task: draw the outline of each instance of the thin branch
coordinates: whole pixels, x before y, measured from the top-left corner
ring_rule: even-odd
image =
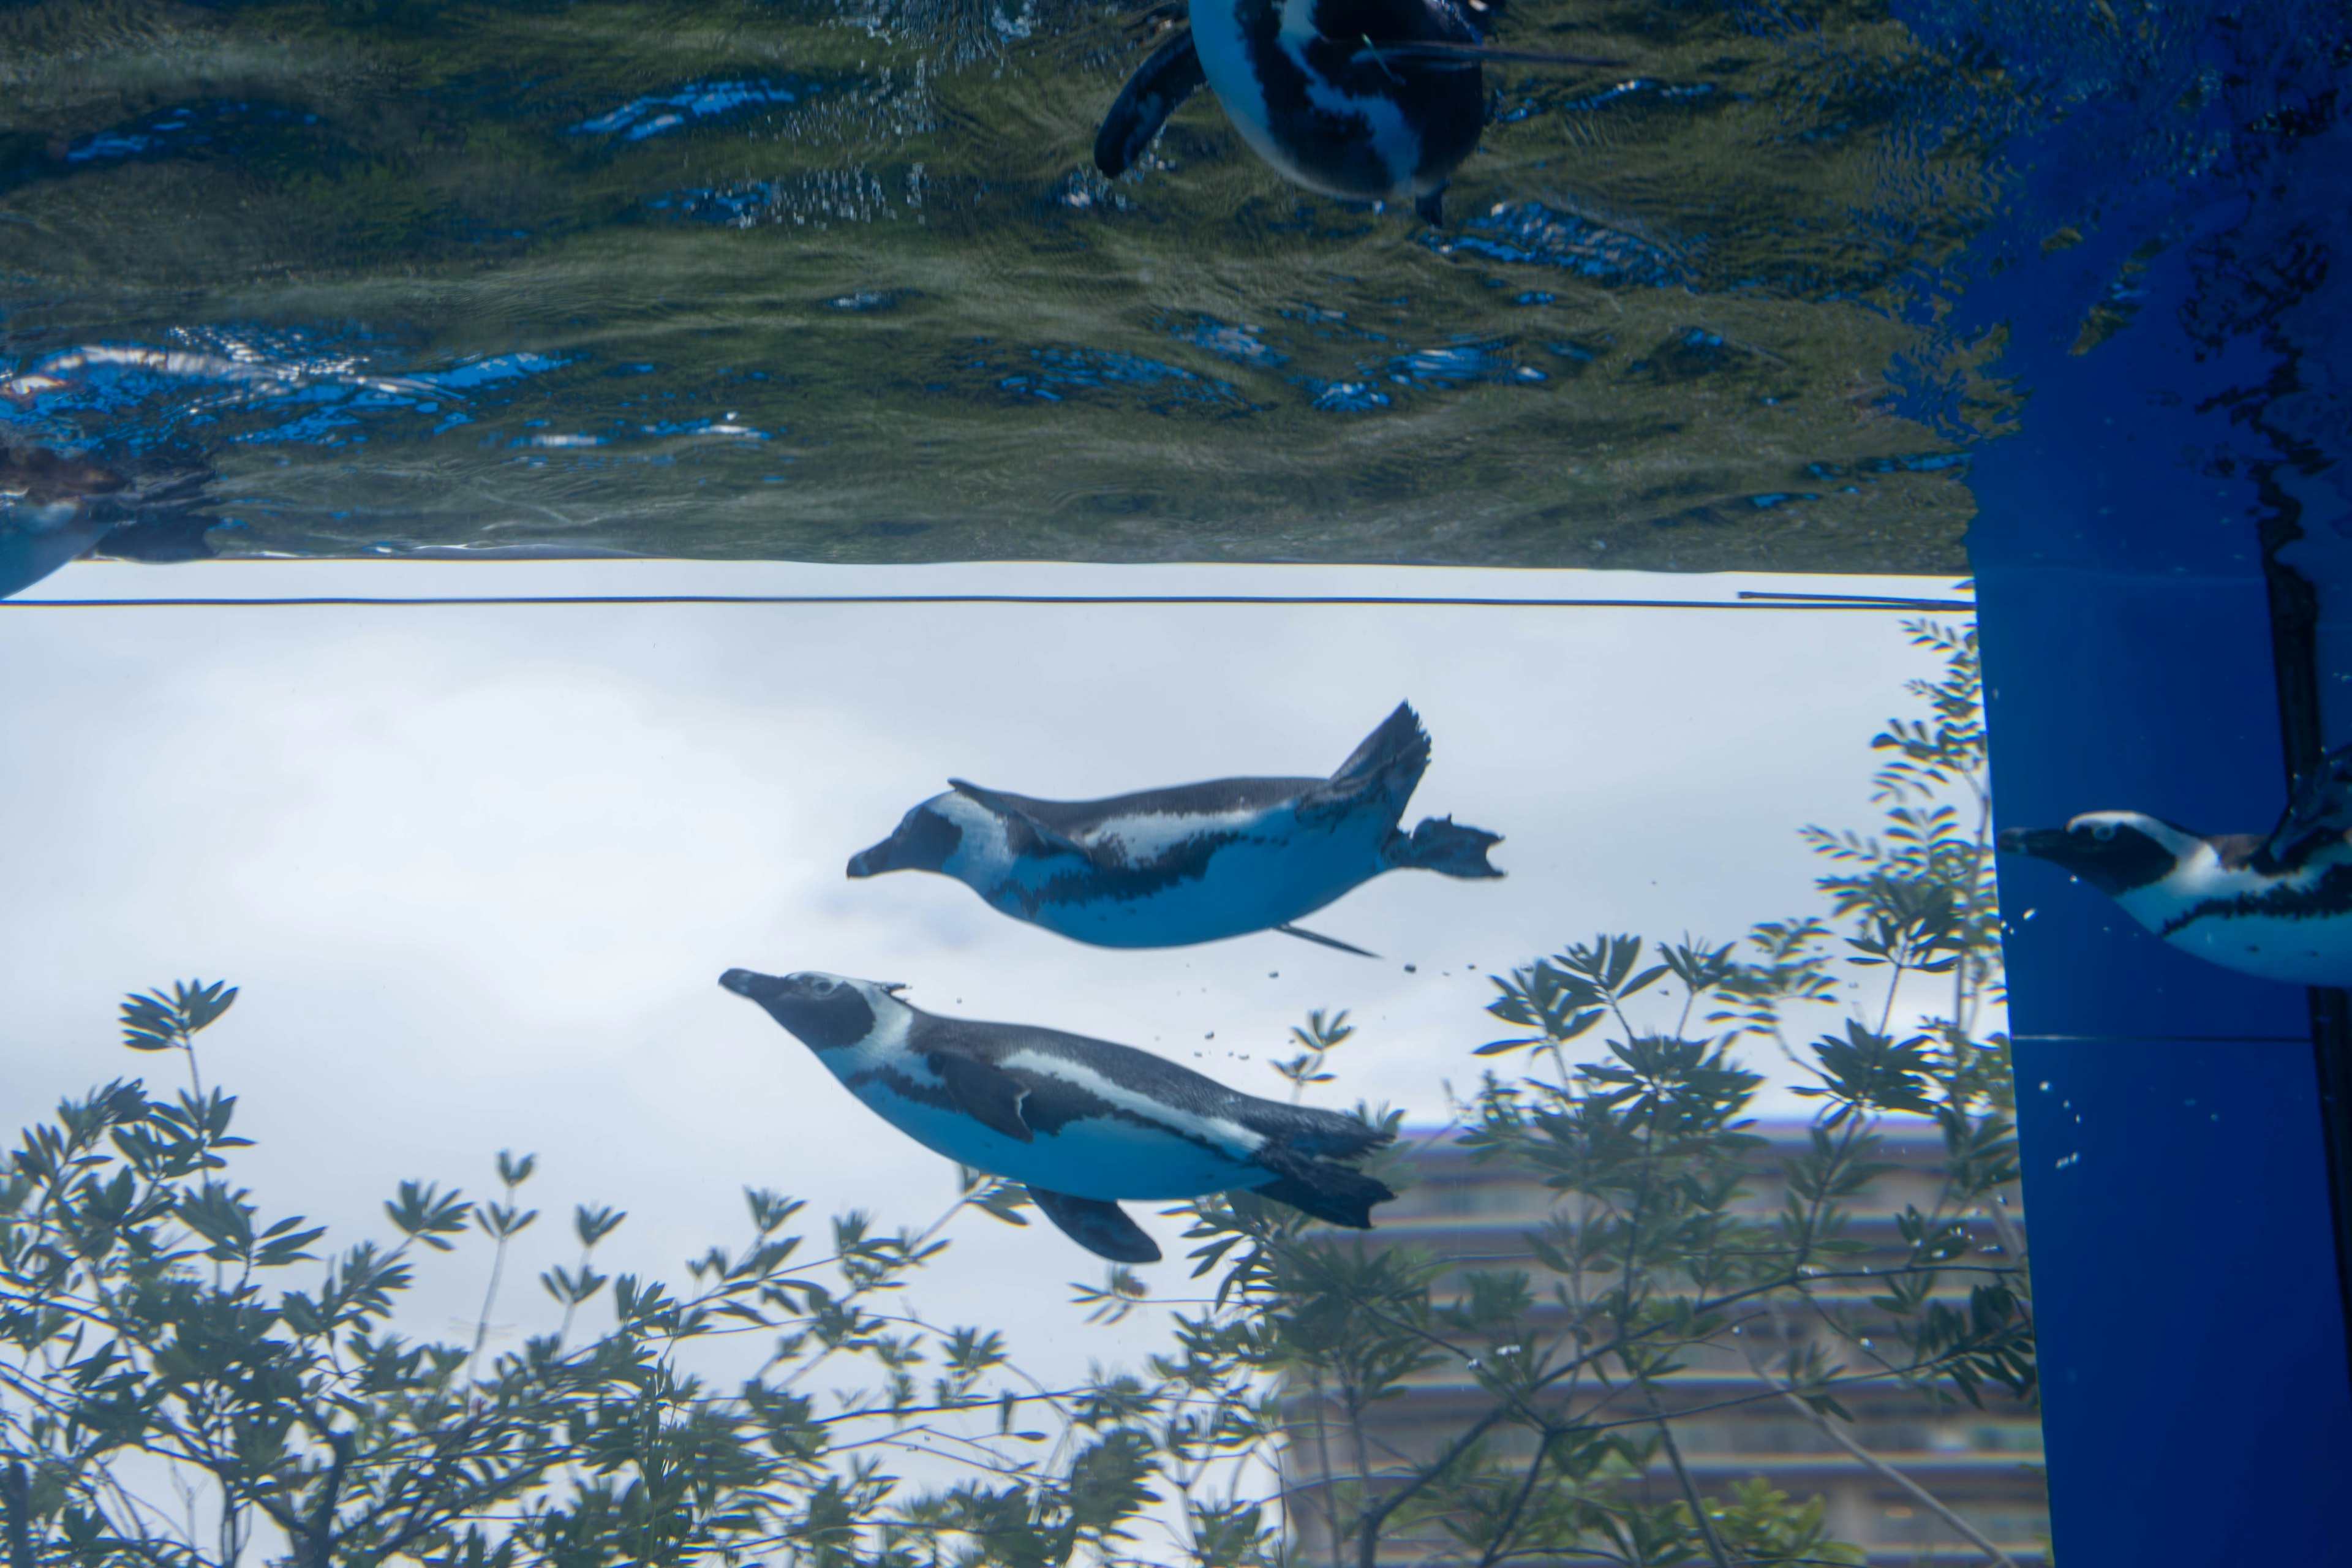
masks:
[[[1496,1528],[1493,1541],[1478,1560],[1475,1568],[1493,1568],[1510,1539],[1538,1483],[1549,1455],[1552,1432],[1540,1430],[1537,1435],[1536,1450],[1519,1487],[1505,1517]]]
[[[1984,1554],[1997,1568],[2018,1568],[2014,1561],[1939,1499],[1898,1468],[1865,1449],[1826,1416],[1780,1382],[1758,1362],[1752,1350],[1744,1348],[1753,1373],[1838,1447],[1885,1479],[1897,1485]]]
[[[1725,1548],[1709,1518],[1671,1430],[1671,1424],[1658,1403],[1654,1389],[1646,1377],[1640,1383],[1655,1426],[1693,1517],[1696,1528],[1717,1568],[1733,1568]]]

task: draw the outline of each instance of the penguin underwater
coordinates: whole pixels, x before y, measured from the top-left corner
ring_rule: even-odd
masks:
[[[101,465],[37,447],[16,448],[0,442],[0,597],[6,597],[34,584],[91,549],[113,525],[91,502],[127,487],[127,479]]]
[[[1431,741],[1410,704],[1401,704],[1328,778],[1228,778],[1079,803],[1037,800],[950,779],[951,789],[910,809],[890,837],[854,856],[846,868],[852,879],[900,870],[935,871],[965,882],[998,910],[1079,942],[1115,948],[1177,947],[1272,929],[1351,952],[1363,952],[1291,924],[1386,870],[1420,868],[1459,879],[1499,878],[1486,853],[1501,837],[1444,818],[1425,818],[1408,836],[1398,828],[1402,815],[1429,763]]]
[[[2337,750],[2299,779],[2285,811],[2271,834],[2201,835],[2156,816],[2134,811],[2096,811],[2074,817],[2063,829],[2004,830],[1999,847],[2053,862],[2109,896],[2139,923],[2176,949],[2253,976],[2325,987],[2352,984],[2352,745]]]
[[[1341,198],[1412,200],[1417,216],[1433,226],[1443,223],[1442,196],[1452,172],[1476,147],[1486,115],[1482,59],[1581,65],[1611,62],[1490,47],[1485,41],[1501,9],[1501,0],[1189,0],[1189,19],[1135,71],[1107,114],[1095,142],[1095,164],[1112,179],[1132,165],[1182,102],[1205,82],[1245,142],[1280,174],[1309,189]]]
[[[202,559],[213,554],[205,535],[222,520],[200,509],[206,503],[203,487],[215,476],[208,463],[187,452],[148,454],[142,470],[128,473],[40,447],[14,447],[0,438],[0,599],[21,591],[72,561],[97,551],[117,559],[160,563]]]
[[[779,977],[732,968],[720,976],[721,986],[761,1005],[868,1107],[923,1146],[964,1164],[1025,1185],[1046,1218],[1088,1250],[1117,1262],[1157,1262],[1157,1244],[1118,1206],[1118,1200],[1172,1200],[1244,1187],[1335,1225],[1370,1229],[1371,1206],[1395,1197],[1390,1187],[1341,1163],[1392,1141],[1392,1133],[1346,1115],[1250,1097],[1142,1050],[1049,1029],[927,1015],[897,996],[902,986],[805,971]]]

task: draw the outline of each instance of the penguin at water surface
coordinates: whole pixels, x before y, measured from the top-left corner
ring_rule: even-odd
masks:
[[[0,598],[5,598],[42,579],[89,551],[113,525],[94,502],[125,488],[127,479],[96,462],[37,447],[16,447],[0,442]]]
[[[2338,749],[2300,779],[2273,834],[2205,835],[2137,811],[2096,811],[2075,816],[2063,828],[2003,831],[1999,847],[2053,862],[2109,896],[2145,928],[2180,951],[2260,978],[2323,987],[2352,984],[2352,745]]]
[[[1502,0],[1190,0],[1188,19],[1134,73],[1106,116],[1094,146],[1097,167],[1114,179],[1135,163],[1181,102],[1205,82],[1244,141],[1280,174],[1310,189],[1343,199],[1411,201],[1423,222],[1441,225],[1443,195],[1451,174],[1476,147],[1486,112],[1481,60],[1517,60],[1566,65],[1609,64],[1570,57],[1494,48],[1486,43]]]
[[[118,559],[160,563],[205,559],[213,553],[205,534],[222,520],[203,510],[212,470],[199,454],[184,451],[145,454],[141,468],[125,474],[90,459],[37,447],[17,447],[0,438],[0,599],[20,592],[74,560],[94,552]]]
[[[721,986],[761,1005],[868,1107],[923,1146],[965,1165],[1024,1185],[1047,1218],[1083,1247],[1115,1262],[1157,1262],[1159,1247],[1118,1205],[1119,1200],[1177,1200],[1236,1189],[1251,1190],[1335,1225],[1370,1229],[1371,1207],[1396,1195],[1383,1184],[1343,1164],[1392,1141],[1393,1133],[1349,1116],[1250,1097],[1142,1050],[1050,1029],[933,1016],[899,999],[898,985],[810,972],[774,976],[735,968],[721,975]]]
[[[1328,778],[1231,778],[1077,803],[1032,799],[962,781],[909,811],[891,837],[853,857],[846,871],[854,879],[902,870],[931,871],[960,879],[1002,912],[1083,942],[1118,948],[1176,947],[1272,929],[1352,952],[1361,951],[1292,924],[1377,875],[1397,868],[1422,868],[1461,879],[1498,878],[1486,855],[1500,836],[1441,818],[1423,819],[1408,836],[1399,821],[1430,760],[1431,741],[1410,704],[1401,704]]]

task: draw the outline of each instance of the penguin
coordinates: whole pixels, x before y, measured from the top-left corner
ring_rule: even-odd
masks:
[[[201,510],[213,471],[201,457],[184,450],[143,453],[139,468],[128,473],[39,447],[12,448],[0,442],[0,599],[20,591],[85,554],[159,564],[209,558],[214,552],[207,535],[222,520]]]
[[[962,880],[998,910],[1081,942],[1115,948],[1176,947],[1271,930],[1361,954],[1364,951],[1291,923],[1387,870],[1412,867],[1462,879],[1499,878],[1486,853],[1501,837],[1444,818],[1423,819],[1409,836],[1398,828],[1402,814],[1430,761],[1430,739],[1410,704],[1401,704],[1328,778],[1229,778],[1080,803],[1038,800],[951,779],[951,789],[909,810],[891,837],[850,858],[846,874],[856,879],[899,870],[929,870]]]
[[[1045,1028],[927,1015],[898,996],[905,986],[809,972],[776,976],[732,968],[720,976],[721,986],[761,1005],[869,1108],[920,1144],[958,1163],[1024,1185],[1048,1220],[1087,1249],[1118,1263],[1158,1262],[1157,1244],[1118,1206],[1120,1201],[1174,1200],[1244,1188],[1337,1226],[1370,1229],[1371,1208],[1396,1196],[1387,1185],[1344,1164],[1392,1141],[1393,1133],[1343,1114],[1249,1097],[1140,1049]]]
[[[0,442],[0,599],[22,591],[91,549],[115,524],[94,502],[125,488],[127,479],[105,467],[39,447],[15,447]]]
[[[1605,64],[1570,57],[1491,48],[1485,42],[1500,11],[1500,0],[1189,0],[1189,26],[1178,27],[1135,71],[1105,117],[1094,147],[1099,172],[1115,179],[1136,161],[1180,105],[1205,81],[1246,143],[1283,176],[1311,190],[1343,198],[1411,200],[1418,216],[1433,227],[1443,225],[1443,196],[1451,174],[1476,147],[1486,113],[1481,60],[1515,59],[1562,64]]]
[[[2052,861],[2108,895],[2139,923],[2175,948],[2252,976],[2323,987],[2352,984],[2352,746],[2346,746],[2302,776],[2273,834],[2202,835],[2160,818],[2135,811],[2097,811],[2076,816],[2063,829],[2007,829],[2000,837],[2000,848]]]

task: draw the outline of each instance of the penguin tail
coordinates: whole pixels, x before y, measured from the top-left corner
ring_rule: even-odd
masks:
[[[1353,795],[1370,786],[1395,794],[1400,804],[1408,797],[1429,763],[1432,742],[1411,704],[1402,702],[1364,740],[1332,775],[1327,787],[1333,793]]]
[[[1292,1157],[1276,1180],[1252,1189],[1258,1194],[1289,1205],[1327,1223],[1355,1229],[1371,1229],[1370,1210],[1374,1205],[1392,1200],[1397,1195],[1385,1184],[1349,1168],[1327,1161]]]
[[[1391,834],[1385,856],[1392,868],[1426,869],[1460,879],[1491,879],[1505,875],[1487,861],[1487,850],[1503,840],[1501,836],[1454,822],[1450,817],[1423,819],[1408,837],[1401,833]]]

